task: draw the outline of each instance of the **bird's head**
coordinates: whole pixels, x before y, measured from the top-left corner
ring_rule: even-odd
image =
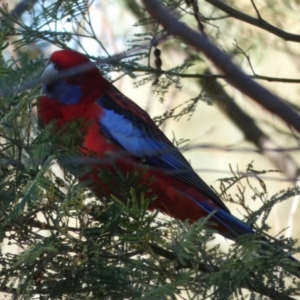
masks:
[[[63,105],[72,105],[83,101],[87,101],[100,95],[93,95],[96,93],[100,94],[102,89],[106,87],[107,82],[101,75],[97,67],[87,58],[82,54],[72,50],[61,50],[53,53],[49,58],[49,62],[42,75],[44,82],[42,85],[42,94],[48,98],[52,99]]]

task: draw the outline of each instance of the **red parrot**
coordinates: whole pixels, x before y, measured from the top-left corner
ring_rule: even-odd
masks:
[[[92,65],[88,70],[65,78],[59,77],[60,72],[82,65],[92,63],[83,54],[70,50],[62,50],[53,53],[43,74],[45,78],[52,76],[51,80],[42,85],[42,95],[39,99],[39,113],[41,121],[45,125],[55,120],[58,127],[64,126],[70,122],[79,119],[84,120],[85,132],[81,150],[84,155],[91,155],[97,158],[106,159],[110,163],[98,165],[98,168],[105,168],[113,172],[119,170],[128,176],[137,171],[141,174],[140,182],[146,184],[148,196],[153,195],[154,199],[150,204],[149,209],[156,209],[171,216],[183,221],[187,219],[193,222],[212,213],[211,220],[216,224],[215,228],[219,233],[227,238],[234,239],[244,234],[253,233],[252,228],[233,216],[221,200],[198,175],[179,151],[156,125],[148,114],[123,94],[101,75],[96,65]],[[105,194],[114,194],[96,173],[88,176],[92,183],[92,187],[98,196]],[[116,154],[111,162],[112,154]],[[58,76],[55,80],[53,76]]]

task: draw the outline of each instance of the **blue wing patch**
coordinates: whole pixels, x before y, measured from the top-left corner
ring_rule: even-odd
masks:
[[[103,134],[138,158],[143,158],[147,164],[160,168],[171,175],[195,187],[203,192],[222,209],[229,213],[228,209],[225,205],[219,198],[208,186],[194,171],[188,162],[180,152],[167,138],[158,128],[147,113],[140,108],[133,102],[120,93],[118,90],[114,89],[97,100],[98,105],[102,108],[103,114],[98,120]]]

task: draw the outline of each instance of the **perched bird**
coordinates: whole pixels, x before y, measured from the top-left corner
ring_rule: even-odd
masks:
[[[103,78],[96,66],[82,54],[71,50],[62,50],[53,53],[43,74],[44,78],[53,78],[42,85],[42,95],[39,99],[39,115],[43,124],[48,124],[55,120],[58,127],[63,127],[74,120],[82,119],[84,128],[84,136],[81,150],[84,155],[92,156],[108,162],[97,165],[99,172],[103,169],[108,170],[113,173],[119,171],[128,176],[138,171],[141,175],[138,184],[144,184],[147,195],[154,197],[148,209],[156,209],[175,218],[193,222],[212,213],[211,220],[219,233],[227,238],[234,239],[242,235],[253,232],[252,228],[233,216],[221,200],[198,175],[179,151],[156,125],[148,114],[114,87],[110,82]],[[88,177],[96,194],[100,196],[114,194],[114,190],[94,171]],[[88,70],[63,78],[58,76],[62,71],[89,64]]]

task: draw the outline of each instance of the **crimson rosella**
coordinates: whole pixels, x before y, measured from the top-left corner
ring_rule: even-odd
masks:
[[[80,53],[70,50],[62,50],[53,53],[43,74],[44,78],[52,75],[52,79],[42,86],[42,95],[39,99],[39,112],[42,123],[47,124],[55,120],[58,127],[62,127],[76,119],[84,120],[85,132],[81,150],[84,155],[88,155],[108,161],[107,165],[99,163],[98,168],[106,168],[113,172],[120,171],[128,176],[137,171],[141,174],[140,181],[146,183],[148,196],[153,195],[153,200],[150,204],[149,209],[156,209],[178,219],[193,222],[210,214],[212,215],[210,219],[219,233],[227,238],[234,239],[244,234],[253,233],[252,229],[242,221],[233,216],[221,200],[198,175],[179,151],[156,125],[148,114],[132,101],[125,96],[101,75],[96,65],[92,65],[88,70],[65,78],[59,78],[60,72],[86,64],[91,64],[90,60]],[[91,182],[92,187],[98,196],[114,194],[114,190],[109,189],[106,183],[96,174],[91,174],[87,177]],[[120,153],[113,160],[109,159],[111,155]],[[55,80],[54,75],[59,75]]]

